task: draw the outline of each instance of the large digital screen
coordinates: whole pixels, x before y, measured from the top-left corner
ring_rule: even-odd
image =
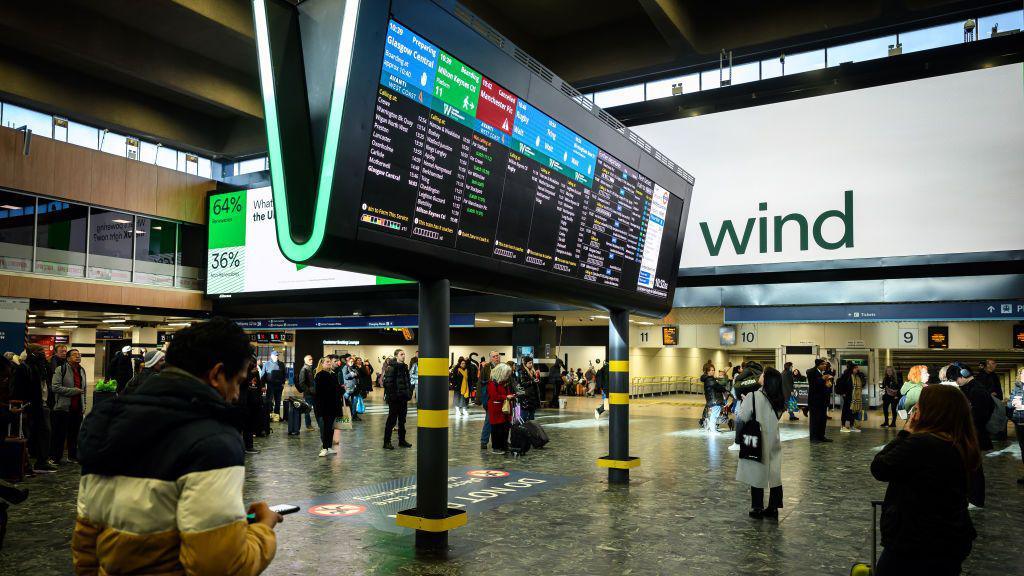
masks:
[[[207,292],[212,295],[230,295],[246,293],[279,292],[388,284],[399,282],[388,278],[334,269],[306,266],[288,261],[281,252],[277,242],[274,222],[275,214],[271,188],[260,188],[211,194],[209,198],[208,227]]]
[[[361,228],[371,229],[589,283],[660,299],[667,298],[678,267],[673,257],[684,202],[647,177],[557,121],[527,101],[393,19],[388,26],[359,219]]]

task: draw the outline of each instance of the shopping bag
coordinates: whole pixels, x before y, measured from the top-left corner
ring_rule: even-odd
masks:
[[[356,396],[355,406],[357,414],[365,414],[365,405],[364,400],[362,396]]]
[[[351,430],[353,426],[352,422],[351,417],[346,415],[347,416],[337,417],[334,421],[333,428],[336,430]]]

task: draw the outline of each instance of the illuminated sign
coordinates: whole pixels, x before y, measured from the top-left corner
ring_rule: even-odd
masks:
[[[679,342],[679,330],[678,326],[675,325],[671,326],[662,326],[662,338],[664,346],[678,346]]]
[[[1024,349],[1024,325],[1013,325],[1013,348],[1018,349]]]
[[[719,331],[720,345],[725,346],[732,346],[736,344],[737,338],[737,332],[735,326],[724,325],[726,326],[720,326]]]
[[[949,329],[945,326],[928,326],[928,348],[933,349],[948,349],[949,345]]]

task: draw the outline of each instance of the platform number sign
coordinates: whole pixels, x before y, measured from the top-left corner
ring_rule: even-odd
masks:
[[[649,342],[649,332],[647,331],[641,331],[639,334],[640,341],[641,343],[645,343]]]
[[[742,327],[737,331],[738,341],[738,345],[745,347],[753,347],[757,345],[757,329],[751,326]]]
[[[898,328],[897,344],[897,348],[916,348],[920,347],[919,332],[918,328]]]

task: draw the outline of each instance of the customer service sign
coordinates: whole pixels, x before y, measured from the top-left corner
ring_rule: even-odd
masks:
[[[641,136],[694,173],[697,182],[686,232],[681,268],[693,268],[1024,250],[1024,226],[1020,225],[1024,172],[1024,68],[1017,64],[635,127]]]

